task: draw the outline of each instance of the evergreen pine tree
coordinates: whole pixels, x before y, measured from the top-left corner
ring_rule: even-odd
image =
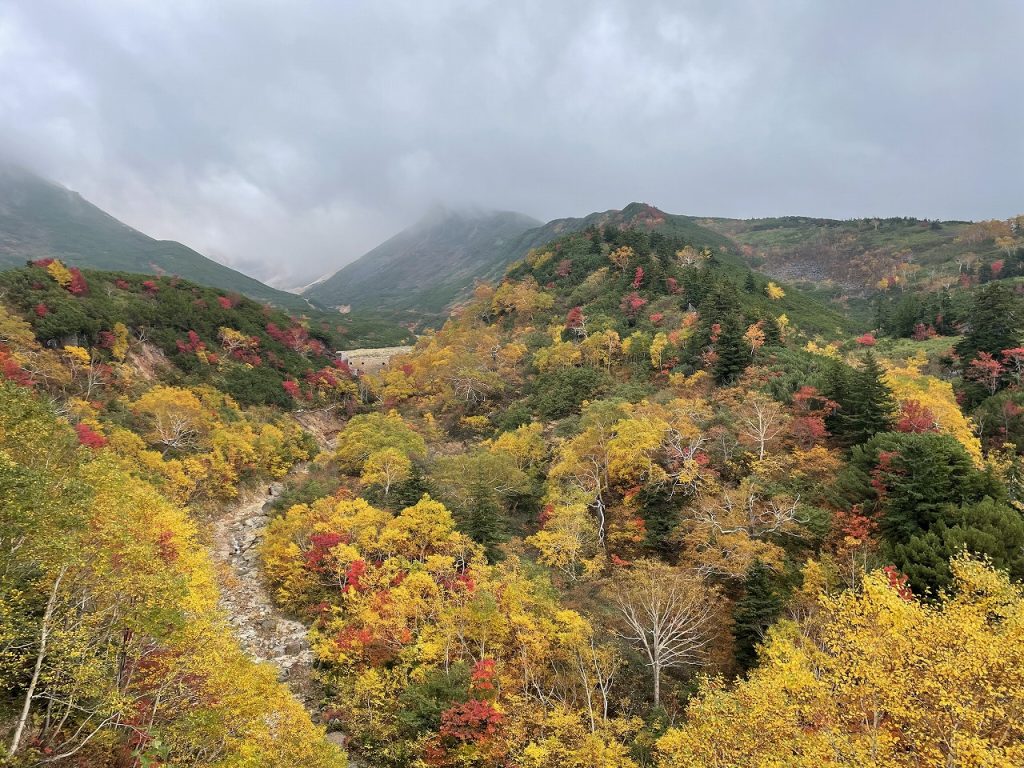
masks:
[[[721,384],[728,384],[734,382],[745,370],[750,361],[750,356],[745,344],[743,333],[743,326],[736,315],[725,319],[720,323],[721,329],[717,340],[714,345],[717,356],[714,366],[713,372],[716,383]]]
[[[982,351],[998,356],[1002,350],[1019,346],[1022,328],[1022,317],[1019,300],[1005,284],[996,282],[987,285],[976,292],[969,317],[970,329],[966,336],[956,347],[956,351],[965,367]]]
[[[748,272],[746,278],[744,285],[744,289],[746,293],[752,294],[757,292],[757,285],[755,277],[753,272]]]
[[[882,369],[874,355],[870,351],[864,355],[862,367],[852,372],[846,383],[847,390],[845,400],[839,400],[841,408],[839,419],[842,434],[853,444],[859,444],[869,440],[875,433],[890,431],[897,408],[893,396],[882,380]]]
[[[700,306],[701,328],[691,341],[691,353],[697,358],[707,345],[712,345],[717,357],[711,371],[718,384],[732,383],[746,368],[750,360],[749,350],[743,336],[745,328],[736,286],[727,280],[713,284]]]
[[[826,397],[838,404],[838,408],[825,417],[825,423],[829,433],[838,436],[843,436],[845,410],[849,397],[849,388],[848,383],[854,372],[844,363],[833,361],[827,361],[822,376],[820,390]]]
[[[762,328],[765,338],[765,346],[771,346],[781,344],[781,329],[776,318],[771,315],[766,315],[762,320]]]
[[[400,509],[415,505],[428,490],[422,470],[414,463],[408,479],[403,482],[392,487],[386,502],[391,509]],[[385,499],[379,499],[378,503],[384,503]]]
[[[483,546],[488,560],[494,563],[499,555],[498,545],[505,540],[505,526],[501,509],[491,496],[489,490],[480,487],[473,492],[474,502],[467,509],[456,515],[459,529]]]
[[[777,619],[783,607],[783,600],[775,585],[773,572],[762,561],[756,560],[746,575],[744,594],[735,604],[734,613],[734,627],[736,660],[743,673],[749,670],[757,664],[757,647],[763,640],[765,632]]]

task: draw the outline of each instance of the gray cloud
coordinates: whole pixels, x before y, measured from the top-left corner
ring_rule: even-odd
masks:
[[[0,0],[0,146],[28,165],[76,190],[129,223],[156,236],[181,240],[220,260],[283,286],[297,285],[349,261],[407,224],[433,202],[519,210],[541,218],[583,214],[641,199],[673,212],[737,217],[794,213],[825,216],[908,215],[949,218],[1005,217],[1024,210],[1024,3],[996,0],[973,6],[951,0],[839,3],[812,0],[671,2],[495,1],[166,0]]]

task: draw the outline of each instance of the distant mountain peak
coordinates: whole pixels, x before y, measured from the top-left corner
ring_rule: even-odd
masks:
[[[565,234],[595,226],[642,227],[648,229],[665,228],[704,245],[725,245],[725,238],[697,224],[689,217],[670,215],[647,203],[633,202],[623,208],[594,213],[582,218],[564,218],[543,224],[521,213],[483,209],[434,206],[420,220],[328,278],[309,287],[304,295],[331,306],[351,305],[356,308],[407,312],[415,316],[442,319],[450,308],[462,300],[479,280],[495,281],[503,276],[509,264],[521,258],[532,248],[540,247]]]
[[[326,279],[311,286],[304,295],[330,306],[352,305],[356,309],[390,309],[423,311],[429,314],[440,314],[477,280],[495,279],[503,273],[508,262],[505,255],[524,233],[540,225],[539,221],[521,213],[480,208],[434,205],[418,221]]]

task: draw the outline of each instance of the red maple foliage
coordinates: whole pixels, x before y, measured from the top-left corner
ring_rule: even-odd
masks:
[[[75,425],[75,429],[79,443],[87,448],[97,449],[107,445],[107,440],[103,435],[95,431],[90,425],[83,423],[79,423]]]
[[[917,400],[912,399],[902,402],[900,417],[896,427],[899,432],[912,433],[938,432],[936,420],[933,412]]]
[[[851,539],[858,544],[872,539],[878,530],[876,521],[862,513],[859,507],[855,506],[849,511],[839,510],[834,514],[833,525],[845,537]]]
[[[340,543],[345,542],[345,535],[337,533],[311,534],[310,539],[311,548],[304,553],[305,567],[313,572],[320,573],[325,572],[327,567],[325,561],[332,549]]]
[[[581,306],[575,306],[567,314],[565,324],[566,329],[575,330],[581,328],[585,323],[585,319]]]
[[[630,286],[634,289],[639,289],[643,282],[645,273],[642,266],[637,266],[635,271],[633,280]]]
[[[916,341],[924,341],[935,337],[938,334],[933,326],[922,323],[916,323],[911,337]]]
[[[977,357],[968,366],[967,377],[979,383],[987,389],[991,395],[998,390],[1005,370],[1002,364],[987,352],[979,352]]]
[[[795,417],[791,425],[791,431],[800,446],[806,450],[829,436],[824,420],[838,409],[838,403],[824,396],[815,387],[804,385],[793,396],[793,408],[795,412]]]
[[[176,340],[176,345],[179,352],[184,353],[193,353],[205,350],[206,346],[199,336],[193,329],[187,332],[187,342],[180,339]]]
[[[1006,349],[1001,352],[1003,363],[1009,374],[1014,378],[1015,382],[1019,385],[1024,377],[1024,347],[1015,347],[1017,348]]]
[[[643,307],[647,304],[647,300],[641,297],[637,292],[633,291],[625,296],[620,303],[620,307],[629,319],[635,319],[639,314]]]
[[[870,484],[875,491],[879,501],[884,500],[888,491],[888,487],[886,483],[888,476],[899,473],[898,468],[893,465],[893,459],[897,457],[898,453],[891,451],[880,451],[877,464],[871,471],[871,479]]]
[[[883,569],[891,587],[895,590],[901,599],[908,601],[913,600],[913,593],[909,585],[909,577],[901,572],[893,565],[887,565]]]
[[[20,386],[27,387],[31,387],[33,383],[29,372],[23,369],[11,356],[7,347],[0,345],[0,378],[10,381]]]
[[[496,689],[496,662],[492,659],[482,659],[475,663],[471,672],[470,683],[470,690],[476,692],[485,692],[485,696]]]
[[[491,702],[472,699],[464,703],[457,704],[442,713],[440,734],[443,737],[467,743],[478,743],[494,735],[503,719],[502,713],[497,710]]]
[[[364,587],[360,582],[360,578],[365,574],[367,567],[365,560],[357,559],[348,565],[345,572],[343,592],[347,592],[351,590],[358,592],[362,591]]]
[[[67,290],[74,295],[84,295],[88,290],[88,286],[86,281],[80,270],[76,267],[69,268],[71,275],[71,280],[67,286]]]
[[[167,564],[173,563],[178,559],[179,555],[178,549],[173,532],[169,530],[164,530],[159,534],[157,543],[160,558]]]

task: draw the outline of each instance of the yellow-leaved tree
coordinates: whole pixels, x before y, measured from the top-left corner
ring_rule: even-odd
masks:
[[[952,383],[921,372],[922,360],[912,360],[901,366],[889,366],[883,380],[901,406],[902,416],[901,422],[906,424],[906,431],[936,431],[951,435],[963,446],[979,466],[982,461],[982,448],[972,421],[964,415],[956,399]]]
[[[1024,764],[1024,595],[1020,586],[981,562],[960,556],[951,563],[954,579],[951,591],[932,604],[913,598],[896,572],[869,573],[859,591],[821,597],[817,611],[798,624],[785,621],[772,630],[761,653],[761,666],[731,689],[720,680],[707,680],[687,709],[686,724],[669,730],[658,742],[661,768],[792,766],[798,768],[829,766],[870,766],[892,768],[927,766],[986,766],[1010,768]]]

